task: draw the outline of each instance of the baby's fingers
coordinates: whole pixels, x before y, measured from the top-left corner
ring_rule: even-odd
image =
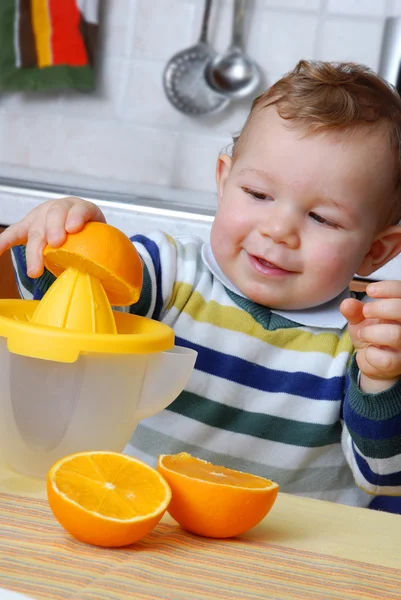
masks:
[[[366,376],[372,379],[390,380],[397,379],[401,373],[401,352],[387,348],[380,348],[374,345],[370,345],[357,353],[357,362],[360,369]]]
[[[358,324],[364,320],[363,311],[363,304],[361,301],[351,298],[347,298],[341,303],[340,308],[342,314],[347,320],[349,324],[354,325]]]
[[[401,297],[401,281],[395,280],[384,280],[371,283],[367,286],[366,291],[367,295],[373,298],[397,298]]]
[[[91,221],[105,222],[105,217],[99,208],[93,203],[81,200],[79,203],[74,203],[69,210],[65,223],[65,230],[69,233],[74,233],[81,230],[86,222]]]
[[[380,347],[387,347],[396,350],[401,350],[401,325],[398,323],[382,323],[378,324],[374,324],[365,326],[358,331],[358,337],[361,342]]]
[[[6,228],[0,236],[0,255],[4,253],[7,250],[17,245],[24,244],[27,242],[28,230],[28,224],[23,221],[17,223]]]
[[[364,304],[363,309],[363,315],[367,318],[375,318],[393,321],[397,321],[401,322],[401,297],[394,297],[392,298],[383,298]]]
[[[45,216],[44,230],[43,234],[44,242],[41,249],[43,249],[47,241],[51,247],[60,247],[64,242],[67,235],[65,227],[68,214],[71,206],[70,199],[62,199],[62,200],[51,203],[47,209]],[[29,231],[29,238],[33,235],[36,239],[36,231],[32,231],[32,235]],[[37,220],[40,230],[42,227],[41,222],[38,218]],[[36,241],[34,238],[34,246],[36,249]]]
[[[45,216],[45,236],[50,246],[55,247],[61,246],[65,241],[68,233],[75,233],[81,230],[87,221],[100,221],[104,222],[105,218],[99,208],[94,204],[79,198],[67,197],[51,203],[48,207]]]
[[[43,257],[43,250],[47,243],[43,233],[40,231],[30,230],[28,239],[26,245],[26,256],[27,274],[31,277],[35,278],[41,276],[44,270]]]

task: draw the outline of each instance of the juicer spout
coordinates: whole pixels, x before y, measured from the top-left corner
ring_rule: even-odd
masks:
[[[149,355],[149,359],[139,401],[136,409],[135,418],[139,421],[157,413],[167,407],[182,391],[190,378],[197,356],[197,351],[179,346],[175,346],[170,350],[151,355]]]

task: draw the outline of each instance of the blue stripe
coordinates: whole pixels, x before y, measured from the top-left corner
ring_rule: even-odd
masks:
[[[371,420],[355,412],[350,405],[347,397],[344,404],[344,419],[347,424],[348,429],[362,437],[373,440],[386,440],[400,435],[401,429],[401,414],[398,414],[390,418],[383,420]],[[372,402],[372,399],[367,399],[366,402]]]
[[[42,295],[39,290],[39,296],[35,298],[35,292],[37,295],[37,285],[35,285],[36,279],[30,278],[27,274],[26,260],[25,253],[25,246],[21,245],[20,246],[16,246],[11,249],[16,263],[16,277],[18,288],[22,298],[21,290],[21,286],[29,291],[33,295],[33,299],[41,299]]]
[[[341,403],[340,412],[339,417],[340,421],[344,421],[344,399],[348,397],[351,382],[349,372],[348,370],[345,376],[345,383],[343,392],[344,396]]]
[[[130,240],[134,243],[140,243],[145,247],[151,258],[154,267],[156,279],[156,297],[155,308],[152,317],[157,320],[160,316],[163,305],[162,288],[162,272],[159,249],[156,243],[147,237],[139,234],[131,237]]]
[[[364,458],[359,454],[355,451],[355,447],[353,442],[353,451],[356,463],[360,472],[363,476],[370,484],[382,487],[387,486],[401,486],[401,471],[396,472],[391,474],[382,475],[378,474],[371,470],[370,466]]]
[[[180,338],[176,337],[176,344],[196,350],[198,355],[195,365],[197,370],[252,388],[263,391],[275,393],[279,392],[296,395],[315,400],[321,400],[338,401],[342,399],[343,395],[345,376],[325,378],[302,372],[290,373],[286,371],[280,371],[257,365],[241,358],[216,351]]]

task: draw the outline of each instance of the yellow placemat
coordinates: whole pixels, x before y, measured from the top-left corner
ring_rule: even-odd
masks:
[[[225,599],[255,600],[273,598],[277,600],[337,600],[350,600],[365,598],[374,598],[399,600],[401,596],[401,570],[389,568],[276,546],[263,541],[239,539],[225,540],[210,540],[187,534],[177,527],[162,523],[145,539],[129,548],[112,550],[96,548],[77,542],[61,528],[52,515],[46,501],[5,494],[0,494],[0,586],[24,593],[36,599],[110,600],[143,599],[186,600]]]

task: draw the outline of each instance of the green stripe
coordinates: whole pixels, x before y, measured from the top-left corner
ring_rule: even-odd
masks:
[[[358,414],[367,419],[375,421],[383,421],[395,417],[401,413],[401,378],[391,388],[379,393],[371,394],[361,392],[357,383],[359,370],[356,360],[356,355],[354,355],[351,363],[350,372],[349,404],[353,411]]]
[[[143,261],[143,283],[140,297],[137,303],[130,306],[129,311],[131,314],[135,314],[139,316],[147,316],[149,312],[151,307],[152,297],[152,286],[151,279],[148,268]]]
[[[294,492],[307,494],[329,490],[342,490],[355,488],[355,483],[350,469],[345,465],[325,467],[314,467],[298,469],[288,469],[272,466],[268,466],[255,462],[204,449],[194,444],[175,439],[165,434],[157,432],[141,423],[137,428],[130,442],[132,446],[140,451],[156,458],[158,454],[175,454],[181,452],[186,452],[215,464],[265,477],[270,479],[280,484],[281,490],[290,493]]]
[[[265,329],[272,331],[279,329],[291,328],[300,326],[300,324],[285,318],[272,312],[269,308],[255,303],[246,298],[239,296],[227,288],[225,290],[230,299],[242,309],[251,315],[255,320],[258,323]]]
[[[357,381],[359,369],[356,362],[355,354],[352,359],[350,370],[350,384],[348,400],[350,408],[356,413],[366,419],[373,421],[385,421],[400,414],[401,410],[401,380],[397,381],[392,388],[381,393],[373,394],[362,393],[357,384]],[[399,454],[401,446],[401,434],[393,437],[380,440],[362,437],[353,430],[347,422],[347,428],[354,442],[362,454],[368,458],[375,459],[382,459],[391,458],[395,455]]]
[[[338,422],[328,425],[301,422],[275,416],[258,413],[247,412],[237,408],[224,405],[184,390],[178,397],[166,410],[191,418],[215,428],[256,437],[262,439],[303,447],[316,448],[339,443],[341,439],[341,424]]]
[[[45,294],[54,282],[56,278],[51,272],[45,269],[42,276],[37,280],[37,288],[39,289]]]
[[[400,453],[401,443],[401,434],[394,437],[381,440],[373,440],[362,437],[356,433],[347,425],[347,428],[354,442],[360,451],[366,458],[373,459],[382,459],[391,458]]]

